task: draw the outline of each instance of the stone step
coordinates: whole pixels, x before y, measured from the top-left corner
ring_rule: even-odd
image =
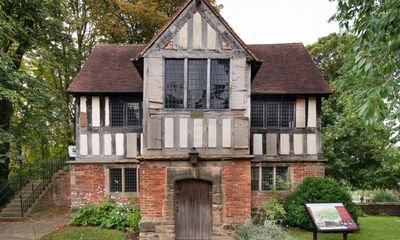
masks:
[[[21,213],[20,211],[18,212],[10,212],[2,213],[1,212],[0,217],[21,217]]]
[[[8,207],[4,209],[3,210],[1,213],[1,214],[6,213],[20,212],[21,210],[21,208],[19,207]]]
[[[10,222],[19,221],[23,220],[23,218],[19,216],[17,217],[9,217],[1,216],[0,214],[0,221]]]

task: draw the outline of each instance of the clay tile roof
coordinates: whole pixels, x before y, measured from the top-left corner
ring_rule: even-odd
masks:
[[[259,56],[263,62],[252,82],[252,93],[278,94],[330,94],[332,90],[323,78],[304,46],[300,43],[292,43],[290,44],[274,44],[248,45],[249,49]],[[143,92],[143,82],[140,74],[131,61],[131,58],[135,56],[143,49],[144,45],[104,45],[100,44],[95,47],[78,74],[69,87],[67,92],[76,93],[116,93],[139,92]]]
[[[72,83],[70,85],[67,91],[71,93],[114,93],[118,92],[122,93],[135,92],[143,92],[143,82],[141,76],[131,61],[131,58],[137,56],[144,46],[143,44],[121,45],[111,45],[97,44],[94,48],[86,61]]]
[[[250,45],[248,46],[263,62],[257,74],[252,82],[252,92],[255,93],[280,94],[329,94],[333,92],[330,87],[324,79],[312,60],[306,49],[302,43],[290,43],[288,44],[272,44]]]

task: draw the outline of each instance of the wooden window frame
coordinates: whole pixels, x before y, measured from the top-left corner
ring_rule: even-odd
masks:
[[[214,111],[228,111],[230,108],[230,96],[231,88],[230,90],[231,74],[231,58],[164,58],[164,73],[166,72],[166,60],[171,59],[180,60],[184,59],[184,95],[183,97],[184,101],[183,108],[167,108],[165,101],[165,93],[166,95],[165,88],[166,78],[165,73],[164,76],[164,109],[171,111],[205,111],[209,110]],[[188,96],[189,74],[189,60],[207,60],[207,79],[206,102],[206,107],[201,109],[191,108],[188,107]],[[229,61],[229,71],[228,76],[229,74],[228,102],[228,107],[223,109],[218,109],[211,108],[211,66],[212,60],[225,60]]]
[[[107,168],[106,166],[108,173],[106,179],[107,182],[106,187],[106,191],[110,194],[138,194],[139,192],[139,167],[137,166],[108,166]],[[136,187],[135,185],[136,191],[134,192],[130,192],[125,191],[126,189],[126,182],[125,169],[135,169],[136,173]],[[121,187],[122,191],[116,191],[112,192],[111,189],[111,177],[110,170],[112,169],[120,169],[121,171]]]
[[[259,173],[258,174],[259,178],[258,179],[258,190],[254,190],[252,189],[250,190],[256,192],[258,191],[262,192],[279,191],[285,192],[286,191],[290,191],[292,182],[291,175],[291,167],[287,165],[282,165],[274,164],[276,165],[266,164],[257,164],[250,167],[254,168],[258,168]],[[288,189],[276,189],[277,173],[276,168],[280,167],[287,168],[287,179],[286,183],[290,184],[289,185]],[[263,188],[263,168],[272,168],[273,176],[272,178],[273,182],[271,189],[265,190]]]
[[[141,128],[142,126],[143,112],[143,106],[141,101],[137,100],[126,99],[118,98],[110,98],[109,103],[110,114],[109,115],[109,122],[111,127],[114,128]],[[128,104],[138,104],[139,108],[138,110],[139,112],[139,124],[137,125],[128,125]],[[121,126],[117,126],[113,125],[113,113],[112,115],[113,107],[113,103],[119,103],[123,105],[123,123]]]
[[[256,103],[262,104],[262,127],[258,126],[255,126],[251,125],[251,128],[268,129],[292,129],[296,128],[296,98],[292,97],[288,98],[284,96],[279,96],[281,97],[260,97],[252,98],[252,103],[258,102]],[[267,119],[269,114],[267,105],[269,104],[267,103],[277,103],[278,105],[278,111],[277,115],[278,119],[278,125],[276,126],[268,126],[267,123]],[[291,110],[292,110],[293,119],[289,122],[289,126],[282,126],[283,112],[283,103],[288,103],[292,104]],[[251,107],[253,108],[253,106],[251,103]],[[289,111],[287,114],[289,115]],[[251,124],[253,123],[251,120]]]

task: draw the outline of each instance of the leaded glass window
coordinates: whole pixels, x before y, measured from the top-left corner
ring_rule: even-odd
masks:
[[[110,108],[110,113],[111,126],[116,127],[140,127],[142,122],[142,111],[141,102],[127,102],[127,100],[121,99],[115,98],[117,99],[111,99]]]
[[[252,167],[251,170],[251,190],[254,191],[258,191],[259,189],[259,167]]]
[[[273,190],[282,191],[286,191],[291,189],[291,185],[289,173],[289,166],[251,166],[251,191],[269,191]],[[259,175],[261,170],[261,176]]]
[[[124,125],[124,103],[119,101],[112,101],[111,104],[111,125],[117,127],[125,126]]]
[[[166,59],[165,62],[165,108],[176,109],[183,109],[184,105],[184,59]]]
[[[130,126],[140,126],[141,124],[141,114],[140,103],[136,102],[131,102],[133,103],[128,102],[126,105],[127,109],[127,125]]]
[[[125,192],[137,192],[137,169],[135,168],[125,168]]]
[[[203,59],[189,59],[188,64],[188,97],[187,101],[188,109],[206,109],[207,105],[207,60]]]
[[[273,188],[273,167],[262,167],[262,190],[272,190]]]
[[[210,109],[229,109],[229,83],[230,65],[230,61],[227,59],[218,59],[214,60],[211,60],[210,88]]]
[[[118,168],[113,168],[109,170],[110,184],[110,192],[122,192],[122,169]]]
[[[295,99],[291,97],[270,97],[262,99],[260,96],[256,98],[252,99],[251,108],[251,126],[261,128],[295,128]]]

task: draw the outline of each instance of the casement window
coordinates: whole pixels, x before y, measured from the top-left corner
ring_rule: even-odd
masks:
[[[142,107],[140,102],[129,101],[121,100],[116,100],[112,99],[110,105],[110,113],[111,126],[116,127],[139,127],[141,126],[142,116]]]
[[[137,168],[110,168],[109,171],[109,191],[113,193],[123,193],[121,192],[133,193],[137,192]]]
[[[264,98],[266,99],[258,98],[252,99],[251,108],[251,126],[261,128],[295,128],[295,98],[287,97],[279,97],[277,98]]]
[[[210,109],[217,110],[229,108],[229,90],[230,68],[230,59],[165,59],[165,109]]]
[[[251,169],[251,187],[252,191],[265,191],[278,190],[276,191],[290,190],[290,184],[289,167],[285,166],[253,166]]]

